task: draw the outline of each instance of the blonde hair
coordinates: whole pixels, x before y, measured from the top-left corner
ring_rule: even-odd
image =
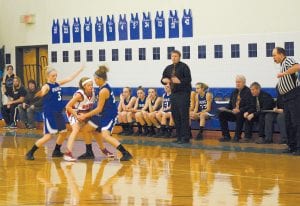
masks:
[[[18,87],[13,86],[13,91],[15,91],[15,90],[20,88],[22,85],[22,83],[20,77],[16,76],[14,76],[14,79],[18,79],[17,80],[19,84]]]
[[[195,84],[197,85],[195,86],[200,86],[198,87],[203,88],[204,91],[207,91],[209,88],[207,84],[200,82],[199,82]]]
[[[45,67],[47,68],[46,73],[48,77],[50,73],[54,71],[56,72],[58,71],[54,68],[50,66]]]

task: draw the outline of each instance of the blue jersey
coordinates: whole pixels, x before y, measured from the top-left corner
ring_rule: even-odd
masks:
[[[135,17],[132,13],[131,15],[130,24],[130,39],[132,40],[136,40],[140,38],[139,35],[139,21],[138,14],[137,12]]]
[[[53,21],[52,26],[52,43],[55,44],[60,43],[60,29],[59,20],[57,19],[56,23],[54,19]]]
[[[171,102],[171,94],[167,95],[169,94],[165,93],[163,95],[163,104],[162,102],[163,111],[167,111],[170,110]]]
[[[162,11],[160,16],[157,10],[155,20],[155,38],[165,38],[165,20],[163,15],[163,11]]]
[[[104,28],[103,19],[101,15],[100,20],[97,16],[96,18],[95,29],[96,42],[103,42],[104,40]]]
[[[101,113],[101,116],[106,118],[108,117],[112,117],[114,118],[117,114],[117,105],[116,103],[114,94],[109,84],[106,83],[106,84],[101,87],[100,86],[100,90],[107,88],[110,94],[109,98],[107,99],[106,100]]]
[[[201,95],[197,94],[198,102],[198,112],[200,112],[206,109],[207,109],[207,100],[206,98],[207,92],[205,92],[204,96],[199,96]]]
[[[128,33],[127,24],[126,15],[125,13],[123,19],[121,15],[120,14],[119,19],[118,28],[119,36],[119,40],[128,40]]]
[[[145,106],[146,101],[147,97],[145,95],[145,98],[143,100],[139,98],[138,99],[138,105],[137,109],[140,110]]]
[[[75,18],[74,17],[72,29],[73,38],[73,42],[76,43],[81,42],[81,25],[80,20],[78,17],[77,19]]]
[[[53,83],[47,83],[49,87],[50,88],[48,92],[43,98],[43,112],[47,114],[47,113],[56,112],[60,112],[63,110],[64,106],[62,103],[62,90],[59,84],[57,83],[51,84]]]
[[[148,12],[148,16],[147,17],[145,12],[143,12],[142,28],[143,38],[144,39],[152,39],[152,25],[151,21],[150,12]]]
[[[63,19],[62,30],[62,35],[63,41],[61,42],[66,43],[70,43],[70,30],[69,19]]]
[[[170,9],[169,14],[168,22],[169,30],[169,38],[178,38],[179,36],[179,19],[177,14],[177,10],[176,9],[173,15],[173,13]]]
[[[127,99],[124,99],[124,105],[128,105],[133,96],[130,96],[127,101]]]
[[[191,9],[188,10],[188,12],[187,14],[185,8],[184,10],[182,20],[182,36],[185,37],[193,37],[193,23]]]
[[[91,17],[87,18],[88,17],[85,17],[84,28],[84,42],[92,42],[92,24]]]
[[[109,15],[107,15],[106,28],[107,41],[114,41],[116,40],[115,31],[115,27],[114,16],[112,15],[111,19]]]

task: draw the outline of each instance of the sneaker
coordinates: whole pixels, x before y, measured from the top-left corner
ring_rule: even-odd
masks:
[[[77,159],[82,159],[80,160],[85,159],[94,159],[95,157],[93,153],[94,152],[87,152],[89,153],[85,153],[79,156]]]
[[[109,151],[105,148],[102,150],[101,150],[104,155],[107,155],[105,156],[109,158],[113,158],[116,156],[114,154]]]
[[[59,150],[53,150],[52,157],[63,157],[64,155],[64,153],[63,153]]]
[[[10,129],[16,129],[17,127],[15,123],[11,123],[9,126]]]
[[[218,140],[221,142],[227,142],[231,141],[231,138],[229,136],[226,136],[222,137]]]
[[[30,152],[28,152],[25,157],[26,160],[34,160],[34,157],[32,153]]]
[[[126,152],[120,159],[120,161],[128,161],[133,158],[131,154],[127,151]]]
[[[69,162],[73,162],[76,161],[76,158],[73,157],[71,152],[67,152],[69,153],[65,153],[63,157],[64,160]]]
[[[36,127],[32,125],[27,125],[27,129],[31,130],[36,129]]]
[[[251,138],[242,138],[244,139],[240,139],[239,142],[240,143],[251,143],[252,142]]]
[[[199,132],[196,137],[196,140],[203,140],[203,133],[201,132]]]

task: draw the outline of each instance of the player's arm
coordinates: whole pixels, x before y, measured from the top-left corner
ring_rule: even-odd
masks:
[[[38,91],[35,95],[35,97],[42,97],[46,95],[49,91],[50,89],[48,84],[44,84],[46,85],[43,85],[40,91]]]
[[[68,103],[67,102],[66,108],[67,112],[71,114],[75,117],[77,118],[77,114],[75,109],[73,109],[74,107],[77,102],[81,102],[83,99],[81,94],[80,93],[76,93]]]
[[[61,80],[57,82],[59,85],[62,85],[67,83],[73,80],[74,79],[83,71],[84,67],[82,65],[79,70],[78,70],[70,76],[68,78]]]
[[[106,88],[104,88],[100,90],[98,97],[98,103],[96,108],[87,113],[83,114],[82,113],[83,119],[85,119],[91,117],[98,114],[102,112],[104,105],[106,101],[109,97],[110,94],[108,89]]]
[[[161,97],[157,97],[156,101],[153,107],[152,108],[152,112],[156,111],[160,106],[162,103],[162,98]]]
[[[206,108],[208,108],[203,111],[204,112],[210,112],[211,111],[212,101],[212,94],[211,93],[207,93],[206,97],[207,103]]]

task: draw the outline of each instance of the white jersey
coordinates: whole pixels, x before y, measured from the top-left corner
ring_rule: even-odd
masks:
[[[93,90],[92,95],[93,96],[87,96],[82,89],[79,89],[74,93],[73,97],[77,94],[79,93],[82,97],[84,99],[80,102],[78,102],[74,105],[73,109],[76,110],[77,113],[82,113],[90,111],[93,107],[95,102],[95,93]],[[71,114],[67,113],[70,124],[71,125],[77,122],[78,120]]]

